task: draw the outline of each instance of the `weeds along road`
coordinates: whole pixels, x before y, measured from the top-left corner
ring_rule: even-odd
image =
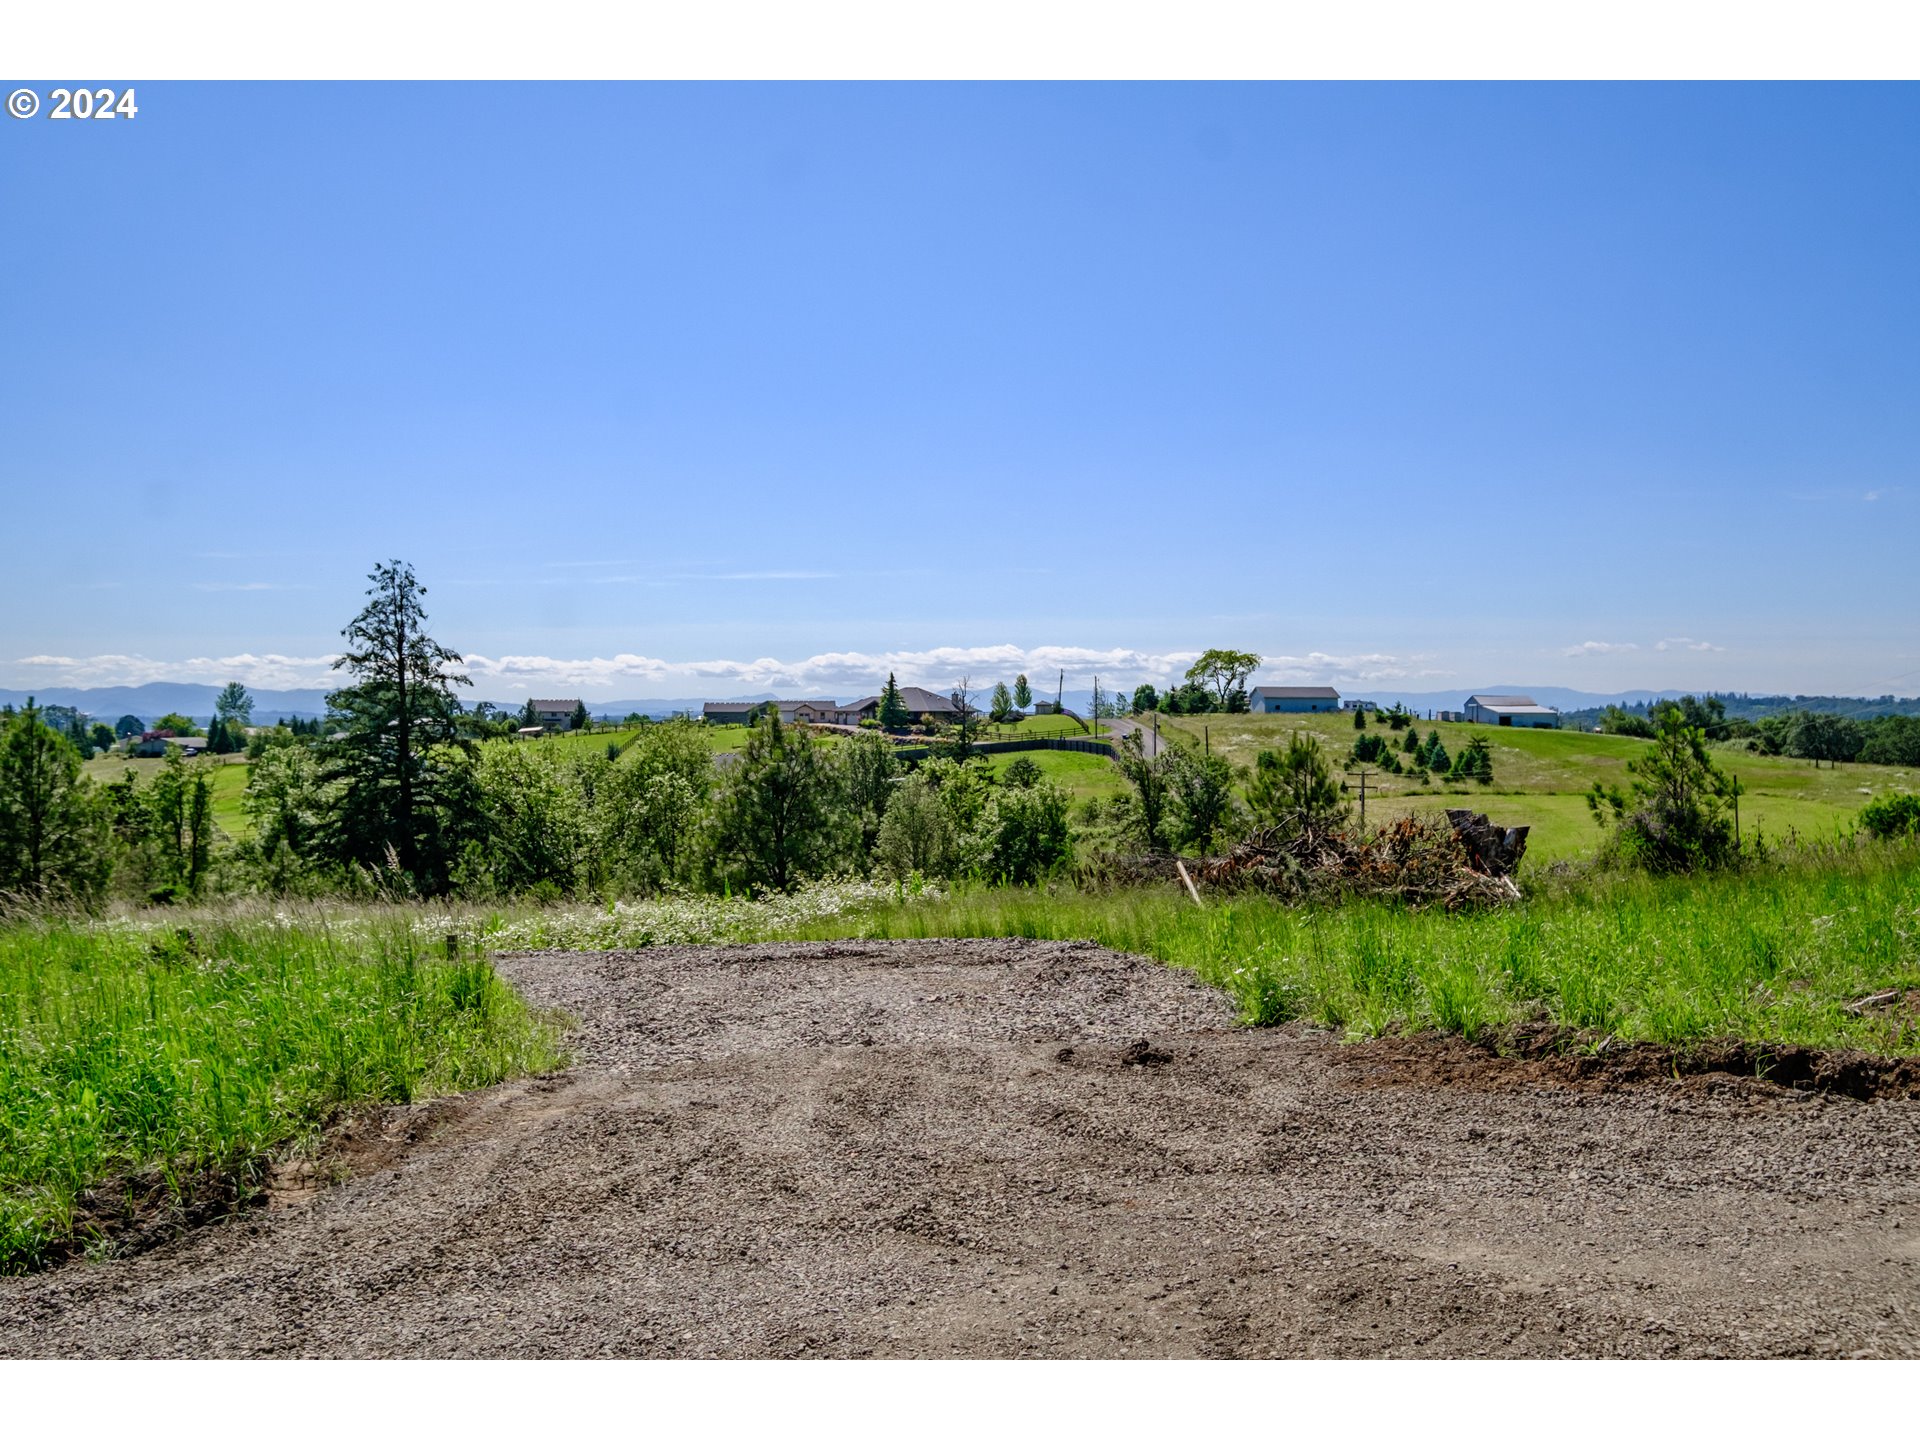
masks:
[[[357,1178],[315,1192],[286,1188],[271,1205],[133,1257],[0,1281],[0,1353],[12,1355],[718,1356],[879,1355],[1912,1355],[1920,1352],[1920,1102],[1797,1095],[1754,1080],[1664,1081],[1605,1090],[1540,1083],[1491,1059],[1431,1084],[1384,1052],[1296,1030],[1235,1030],[1220,995],[1156,964],[1073,943],[916,941],[502,956],[501,971],[535,1001],[576,1015],[572,1071],[375,1117],[343,1152]]]

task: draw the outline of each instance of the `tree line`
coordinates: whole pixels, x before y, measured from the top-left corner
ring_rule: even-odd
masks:
[[[1709,695],[1703,699],[1691,695],[1641,708],[1607,707],[1599,713],[1599,727],[1606,733],[1655,739],[1670,715],[1709,742],[1744,741],[1751,752],[1833,764],[1854,762],[1906,766],[1920,765],[1920,716],[1892,713],[1860,719],[1814,708],[1781,709],[1752,718],[1730,715],[1723,697]]]

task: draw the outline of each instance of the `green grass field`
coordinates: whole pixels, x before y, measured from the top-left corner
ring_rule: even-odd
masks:
[[[213,815],[220,830],[232,838],[242,838],[249,832],[244,806],[244,796],[251,768],[242,755],[216,756],[202,754],[184,762],[193,773],[211,774]],[[86,761],[82,771],[100,785],[115,782],[131,769],[140,785],[149,784],[164,763],[163,759],[104,757]]]
[[[1103,894],[974,888],[937,900],[852,911],[776,931],[781,938],[903,938],[1001,936],[1091,940],[1189,969],[1235,996],[1245,1022],[1263,1024],[1303,1018],[1354,1037],[1434,1029],[1472,1036],[1519,1021],[1544,1020],[1594,1043],[1607,1036],[1675,1045],[1720,1038],[1920,1054],[1920,1012],[1909,1004],[1851,1011],[1848,1002],[1883,990],[1920,988],[1920,844],[1845,846],[1788,866],[1706,878],[1656,880],[1628,873],[1589,878],[1578,887],[1551,885],[1512,907],[1462,915],[1379,903],[1294,909],[1261,897],[1213,901],[1200,910],[1178,889],[1136,889]]]
[[[1080,723],[1066,715],[1031,715],[1017,722],[997,725],[989,722],[981,727],[980,740],[992,740],[1068,737],[1086,737],[1089,733]]]
[[[1015,760],[1024,758],[1034,762],[1046,778],[1061,786],[1076,801],[1089,798],[1104,799],[1126,792],[1126,783],[1112,761],[1097,755],[1072,751],[1031,751],[994,754],[982,757],[995,779],[1000,778]]]
[[[1536,865],[1593,853],[1601,837],[1582,797],[1594,780],[1627,786],[1626,760],[1646,749],[1648,741],[1573,731],[1533,730],[1420,721],[1423,736],[1437,728],[1449,753],[1458,755],[1473,735],[1484,735],[1492,745],[1495,779],[1491,786],[1422,784],[1408,776],[1381,775],[1369,781],[1369,821],[1463,805],[1485,812],[1500,824],[1532,826],[1527,856]],[[1920,788],[1920,775],[1888,767],[1855,765],[1817,769],[1805,761],[1753,755],[1731,746],[1715,750],[1715,762],[1742,781],[1740,816],[1743,835],[1761,833],[1770,838],[1828,839],[1847,830],[1871,792]],[[1348,714],[1163,717],[1162,728],[1249,768],[1259,750],[1282,748],[1295,730],[1315,734],[1332,757],[1343,758],[1357,734]],[[1376,724],[1368,728],[1396,743],[1406,735]]]
[[[191,932],[125,925],[22,923],[0,930],[0,1273],[15,1272],[89,1239],[89,1223],[108,1223],[134,1193],[162,1186],[180,1193],[213,1176],[242,1187],[257,1179],[261,1157],[308,1136],[344,1109],[472,1088],[558,1064],[557,1035],[481,962],[450,963],[416,951],[409,917],[351,924],[200,921]]]
[[[609,743],[617,743],[624,749],[639,732],[638,727],[613,730],[564,732],[544,736],[530,742],[566,754],[604,754]]]

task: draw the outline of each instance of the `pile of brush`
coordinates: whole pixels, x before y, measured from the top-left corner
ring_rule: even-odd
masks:
[[[1457,910],[1512,903],[1521,895],[1511,876],[1525,852],[1527,827],[1502,828],[1467,810],[1449,810],[1444,817],[1409,815],[1361,836],[1342,830],[1256,831],[1221,859],[1188,866],[1193,882],[1203,890],[1256,891],[1298,901],[1329,901],[1352,896],[1395,898],[1415,907],[1437,906]],[[1134,861],[1134,879],[1175,878],[1174,861]]]

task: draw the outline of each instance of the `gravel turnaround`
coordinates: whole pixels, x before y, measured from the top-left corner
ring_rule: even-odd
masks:
[[[1920,1355],[1920,1102],[1805,1095],[1724,1077],[1602,1088],[1516,1081],[1491,1060],[1483,1077],[1432,1083],[1396,1069],[1393,1056],[1299,1029],[1237,1030],[1221,997],[1174,970],[1086,945],[1001,940],[769,945],[499,957],[499,969],[533,1001],[576,1017],[571,1071],[370,1117],[349,1182],[303,1191],[135,1256],[0,1281],[0,1354],[74,1356],[1197,1356]]]

